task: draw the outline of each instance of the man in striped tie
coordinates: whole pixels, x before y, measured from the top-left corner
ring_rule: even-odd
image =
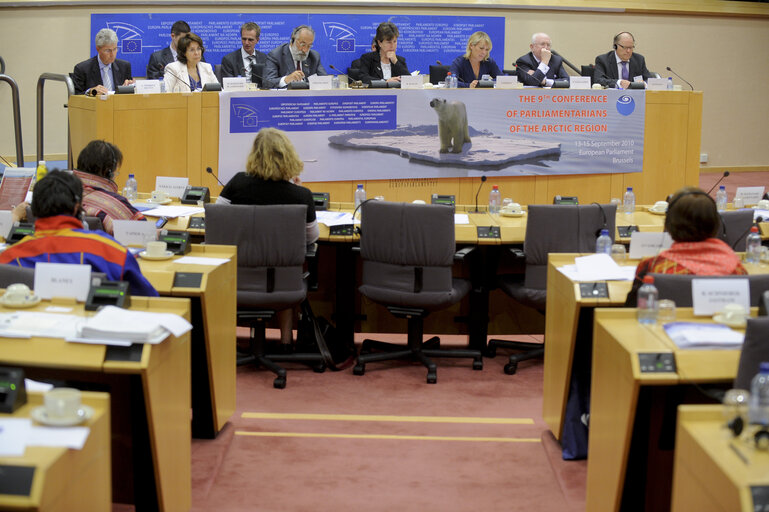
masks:
[[[106,28],[101,30],[96,34],[95,41],[97,55],[76,65],[72,76],[76,94],[96,95],[107,94],[116,89],[116,85],[129,85],[134,83],[131,71],[131,65],[128,61],[117,59],[118,43],[117,34],[113,30]]]

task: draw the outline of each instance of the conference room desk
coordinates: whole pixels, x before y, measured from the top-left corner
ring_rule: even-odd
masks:
[[[111,396],[110,419],[112,443],[112,498],[115,503],[133,503],[138,512],[145,510],[171,512],[190,510],[191,501],[190,364],[190,337],[188,333],[180,337],[170,336],[158,345],[134,344],[129,347],[69,343],[60,338],[0,339],[0,365],[20,367],[32,379],[65,381],[70,385],[88,390],[108,391]],[[190,319],[189,299],[132,296],[131,310],[171,313]],[[86,317],[94,313],[85,311],[82,303],[55,300],[43,301],[30,310],[43,312],[52,305],[72,309],[69,313]],[[80,498],[87,499],[88,492]]]
[[[676,408],[680,403],[712,402],[697,387],[704,384],[717,384],[727,389],[735,377],[740,353],[740,349],[679,349],[668,337],[660,325],[647,326],[637,323],[635,308],[598,308],[595,312],[587,482],[586,510],[614,511],[635,510],[661,511],[670,509],[675,435]],[[676,321],[710,321],[705,317],[694,318],[691,308],[677,308]],[[650,354],[653,359],[642,368],[639,357]],[[663,364],[667,358],[675,361],[672,368]]]
[[[769,492],[769,453],[756,449],[752,441],[733,438],[730,431],[726,428],[722,405],[681,405],[678,409],[672,504],[671,512],[687,512],[697,510],[720,512],[734,511],[749,512],[766,509]]]
[[[205,258],[219,258],[229,260],[221,265],[180,264],[175,262],[182,256],[175,256],[169,260],[155,261],[137,258],[142,272],[162,296],[189,298],[190,302],[192,330],[191,334],[192,436],[196,438],[214,438],[222,429],[234,412],[236,403],[236,370],[237,248],[233,246],[192,244],[190,252],[185,256]]]
[[[0,456],[0,510],[9,511],[64,512],[105,512],[111,509],[110,397],[107,393],[83,392],[82,403],[94,409],[94,415],[79,426],[90,428],[87,440],[80,450],[65,447],[27,446],[23,456],[16,457]],[[43,393],[27,392],[27,403],[11,414],[0,413],[0,419],[15,418],[30,418],[32,409],[43,405]]]

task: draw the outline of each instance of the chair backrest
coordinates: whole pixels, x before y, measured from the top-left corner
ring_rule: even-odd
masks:
[[[750,294],[750,302],[751,306],[758,306],[761,296],[765,290],[769,290],[769,274],[758,274],[746,276],[738,275],[716,276],[709,276],[665,274],[651,274],[654,278],[654,283],[659,293],[659,299],[672,299],[679,307],[692,307],[692,302],[691,281],[694,279],[732,279],[747,278],[749,282]]]
[[[27,268],[9,264],[0,264],[0,288],[7,288],[9,285],[17,283],[22,283],[32,288],[34,284],[34,268]]]
[[[251,81],[257,84],[258,87],[263,87],[263,80],[265,69],[265,64],[259,63],[253,63],[251,71]]]
[[[740,357],[737,374],[733,386],[736,389],[741,389],[750,390],[751,380],[759,371],[760,362],[769,362],[769,317],[764,316],[756,318],[748,318],[747,323],[744,341]]]
[[[550,253],[590,253],[595,252],[596,239],[602,228],[608,229],[610,236],[614,241],[616,210],[616,204],[591,205],[529,205],[528,216],[524,247],[526,258],[526,272],[524,285],[528,288],[546,289],[547,260]]]
[[[89,230],[99,230],[104,231],[103,223],[101,219],[95,216],[85,216],[85,220],[88,225]]]
[[[214,73],[217,79],[220,83],[224,83],[222,81],[222,75],[221,64],[215,64],[214,67]]]
[[[208,244],[237,245],[237,271],[238,305],[267,307],[281,309],[300,302],[307,293],[303,277],[303,268],[306,252],[306,205],[235,205],[205,204],[206,227],[205,240]]]
[[[753,222],[754,217],[752,208],[743,210],[729,211],[720,212],[722,224],[722,228],[719,233],[718,237],[725,242],[736,251],[746,251],[746,239]]]
[[[438,84],[439,82],[444,81],[450,69],[449,66],[441,65],[429,65],[429,73],[430,83],[434,84]]]

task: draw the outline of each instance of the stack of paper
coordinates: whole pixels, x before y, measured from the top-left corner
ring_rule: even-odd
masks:
[[[719,324],[700,323],[690,322],[672,322],[664,325],[665,332],[679,348],[737,348],[744,342],[744,334],[733,330],[727,326]]]
[[[191,330],[191,324],[181,317],[173,314],[126,310],[113,306],[106,306],[95,315],[84,322],[81,328],[81,338],[131,341],[135,343],[158,343],[167,337],[169,333],[179,336]]]
[[[557,269],[574,282],[585,281],[631,280],[634,279],[636,266],[619,266],[608,254],[602,253],[575,258],[575,265],[563,265]]]

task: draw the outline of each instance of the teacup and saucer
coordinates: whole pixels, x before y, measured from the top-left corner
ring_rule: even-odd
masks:
[[[656,214],[665,214],[667,210],[668,206],[668,205],[667,201],[657,201],[653,206],[649,208],[649,212]]]
[[[72,426],[77,425],[92,417],[94,410],[90,407],[81,403],[81,391],[74,388],[61,387],[59,388],[53,388],[44,395],[44,405],[34,408],[30,413],[32,418],[39,423],[49,426]]]
[[[33,293],[27,285],[22,283],[16,283],[8,286],[5,292],[0,299],[0,305],[10,308],[24,308],[31,307],[37,304],[41,301],[41,298]]]
[[[151,196],[148,202],[155,204],[166,204],[171,202],[171,199],[166,191],[162,190],[155,190],[151,192]]]
[[[151,241],[147,242],[145,250],[140,252],[139,256],[144,259],[151,260],[161,260],[170,259],[175,254],[171,251],[167,250],[167,243],[163,241]]]
[[[518,203],[511,202],[506,204],[500,209],[500,213],[502,216],[513,217],[519,217],[524,215],[522,208],[522,206]]]
[[[713,316],[713,320],[718,323],[732,327],[741,328],[745,328],[748,315],[742,305],[734,303],[725,305],[722,311]]]

